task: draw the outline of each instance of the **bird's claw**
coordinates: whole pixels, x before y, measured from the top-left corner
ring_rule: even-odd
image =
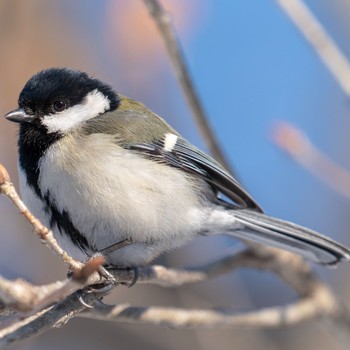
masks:
[[[134,268],[129,268],[134,271],[132,272],[134,273],[133,278],[131,282],[128,286],[128,288],[130,288],[136,284],[138,280],[140,275],[139,270],[139,268],[137,267],[132,267]]]

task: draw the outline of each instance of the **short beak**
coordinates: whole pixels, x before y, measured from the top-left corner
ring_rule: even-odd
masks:
[[[34,117],[27,114],[22,108],[19,108],[10,112],[5,115],[5,118],[13,122],[20,123],[29,123],[33,121]]]

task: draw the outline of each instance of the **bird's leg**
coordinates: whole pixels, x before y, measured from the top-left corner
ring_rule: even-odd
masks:
[[[128,238],[113,244],[105,248],[101,249],[98,253],[103,255],[104,256],[105,256],[115,251],[120,249],[133,243],[133,241],[132,240]]]
[[[113,288],[117,283],[114,277],[108,270],[108,266],[100,266],[97,271],[104,280],[103,282],[90,286],[86,287],[82,292],[89,293],[97,293],[102,296],[108,294]],[[124,239],[101,250],[96,253],[91,257],[89,259],[93,258],[97,256],[105,256],[115,251],[120,249],[133,243],[131,239]],[[134,273],[133,279],[129,285],[129,288],[134,285],[137,281],[139,277],[139,271],[137,267],[130,268],[126,268],[123,270],[128,270],[132,269]],[[81,295],[80,301],[83,305],[87,306],[83,300]]]
[[[111,253],[124,247],[131,245],[134,242],[130,239],[125,239],[121,241],[120,241],[100,250],[97,254],[104,256],[106,256]],[[113,276],[105,267],[101,266],[99,270],[100,275],[105,278],[108,285],[112,285],[116,283],[116,282]],[[139,277],[139,271],[137,267],[134,267],[130,268],[126,268],[128,269],[132,269],[134,273],[133,281],[129,284],[129,288],[133,286],[137,281]]]
[[[112,289],[117,282],[112,274],[108,271],[108,267],[104,266],[99,266],[97,271],[103,280],[103,282],[92,285],[85,288],[85,292],[89,293],[90,292],[98,293],[102,295],[108,294]],[[96,257],[102,256],[104,257],[109,254],[128,245],[132,243],[130,239],[125,239],[120,241],[101,250],[95,253],[90,257],[85,261],[88,261]],[[67,275],[70,276],[70,273]]]
[[[87,292],[93,292],[101,294],[106,294],[110,292],[115,284],[117,283],[114,277],[108,270],[108,266],[99,266],[97,271],[101,277],[104,281],[102,283],[98,283],[92,286],[88,286],[85,290]],[[120,241],[100,250],[100,251],[96,252],[93,256],[87,259],[87,261],[98,256],[105,256],[115,251],[120,249],[133,243],[131,239],[125,239]],[[134,285],[137,281],[139,276],[139,271],[137,267],[127,268],[125,269],[133,269],[134,275],[133,279],[129,286],[129,288]],[[72,271],[68,271],[68,277],[71,277]]]

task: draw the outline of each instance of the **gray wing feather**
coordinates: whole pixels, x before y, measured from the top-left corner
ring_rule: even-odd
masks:
[[[217,162],[212,158],[201,151],[186,140],[178,136],[178,140],[171,151],[164,150],[164,144],[163,140],[157,141],[151,144],[135,144],[123,146],[132,150],[147,154],[153,159],[163,161],[170,165],[181,169],[185,171],[195,173],[207,181],[216,191],[221,193],[228,197],[232,201],[245,208],[250,208],[262,212],[262,209],[234,178]]]
[[[196,148],[185,139],[179,138],[173,150],[181,157],[192,162],[207,173],[206,180],[217,190],[225,195],[233,201],[247,208],[255,209],[262,212],[262,210],[259,205],[253,199],[243,188],[236,179],[233,178],[220,164],[200,150]]]

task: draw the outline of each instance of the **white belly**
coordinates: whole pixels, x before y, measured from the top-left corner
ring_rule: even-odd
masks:
[[[126,238],[130,238],[136,243],[110,254],[107,259],[111,264],[129,266],[144,264],[164,251],[180,246],[201,230],[203,219],[200,208],[205,200],[199,194],[199,190],[190,177],[185,177],[176,169],[142,158],[115,145],[112,136],[105,135],[105,140],[101,143],[101,134],[83,138],[67,137],[50,147],[40,162],[40,170],[39,185],[43,195],[50,193],[58,210],[68,212],[73,224],[87,239],[91,245],[100,250]],[[24,176],[20,172],[21,193],[29,208],[48,226],[50,217],[43,212],[43,203],[27,185]],[[57,228],[53,228],[60,245],[77,259],[85,259],[86,255],[72,244],[67,235],[58,232]]]

